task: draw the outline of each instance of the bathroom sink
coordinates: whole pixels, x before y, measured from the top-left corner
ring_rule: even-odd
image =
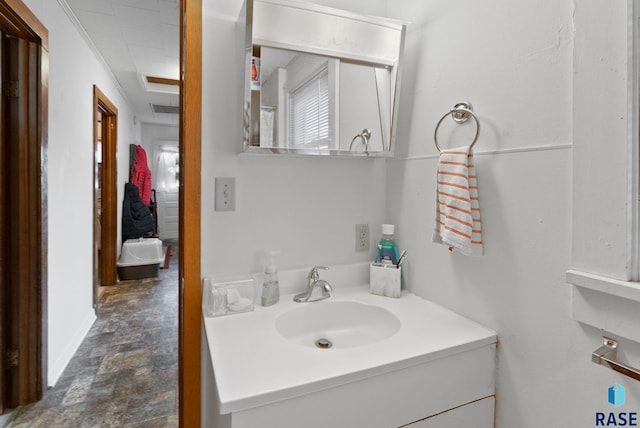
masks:
[[[400,320],[391,312],[378,306],[364,304],[352,301],[320,301],[322,302],[304,303],[301,307],[292,309],[280,315],[275,321],[275,327],[279,334],[288,340],[297,344],[309,347],[326,348],[350,348],[374,343],[392,336],[400,329]]]

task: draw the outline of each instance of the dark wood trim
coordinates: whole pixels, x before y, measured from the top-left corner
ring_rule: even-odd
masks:
[[[180,80],[164,78],[151,76],[145,76],[148,83],[160,84],[165,85],[180,86]]]
[[[6,254],[10,249],[5,247],[8,240],[6,226],[8,224],[7,219],[6,187],[8,183],[6,168],[6,144],[4,136],[5,134],[5,107],[3,102],[0,102],[0,309],[3,313],[0,316],[0,357],[6,355],[7,348],[6,343],[7,328],[8,320],[5,314],[6,298],[7,293],[5,284],[7,284]],[[4,413],[6,405],[6,389],[5,387],[8,383],[7,375],[4,361],[0,358],[0,414]],[[4,70],[4,43],[0,43],[0,70]],[[5,37],[0,31],[0,41]],[[0,76],[3,81],[5,76]]]
[[[2,0],[0,3],[0,26],[8,33],[27,40],[38,42],[43,49],[48,51],[48,30],[21,0]]]
[[[40,400],[47,383],[47,230],[47,183],[48,73],[47,30],[20,0],[0,1],[0,27],[13,37],[3,44],[3,77],[17,82],[16,98],[4,97],[2,130],[6,145],[3,149],[2,201],[13,208],[2,215],[3,240],[1,309],[4,314],[0,349],[3,393],[0,397],[0,411]],[[19,350],[17,367],[6,369],[4,360],[6,348]]]
[[[39,67],[40,71],[39,81],[40,85],[40,95],[39,108],[40,116],[38,120],[40,127],[39,131],[40,145],[40,175],[39,179],[40,189],[40,256],[41,285],[39,289],[40,312],[39,316],[40,324],[40,341],[39,356],[41,363],[41,386],[43,394],[47,387],[48,381],[48,266],[48,141],[48,129],[49,121],[48,111],[49,55],[45,46],[41,46]],[[47,41],[47,35],[40,40]]]
[[[102,195],[101,268],[101,285],[113,285],[117,283],[117,155],[117,121],[118,109],[98,87],[94,84],[94,130],[97,128],[101,110],[102,112],[102,138],[102,153],[103,157],[102,172]],[[94,131],[94,140],[98,137]]]
[[[21,349],[21,364],[29,374],[21,378],[28,381],[30,385],[20,385],[24,391],[17,398],[20,405],[40,399],[47,385],[48,361],[48,284],[48,196],[47,168],[48,162],[48,74],[49,66],[48,43],[48,30],[25,4],[20,0],[0,0],[0,27],[9,34],[28,40],[34,43],[29,46],[29,72],[31,76],[27,85],[29,104],[27,108],[29,137],[28,157],[29,201],[28,229],[27,238],[31,261],[31,274],[26,295],[20,298],[31,300],[30,313],[22,329],[23,339],[26,344],[25,349]],[[16,397],[8,397],[0,394],[0,414],[5,410],[5,405],[13,401],[12,405],[16,404]],[[4,338],[0,342],[0,358],[4,359]],[[0,334],[6,339],[6,331],[2,330],[0,320]],[[0,361],[0,370],[6,375],[4,364]],[[6,378],[0,375],[0,385],[4,385]],[[6,280],[5,273],[1,273],[0,280]],[[7,218],[0,218],[0,224],[4,224]],[[0,264],[6,263],[6,259],[2,257]],[[8,303],[0,299],[0,306]],[[0,183],[3,188],[10,183]]]
[[[201,423],[201,289],[200,282],[201,268],[200,264],[201,248],[201,143],[202,67],[202,0],[180,0],[181,16],[180,23],[181,45],[180,59],[181,63],[180,142],[180,178],[179,223],[180,248],[179,257],[179,305],[180,309],[179,346],[179,418],[181,427],[199,427]]]

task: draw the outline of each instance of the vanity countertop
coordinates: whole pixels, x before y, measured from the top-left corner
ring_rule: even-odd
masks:
[[[293,294],[281,296],[280,302],[270,307],[256,306],[253,312],[204,319],[204,326],[222,414],[239,411],[397,370],[496,343],[497,337],[495,332],[436,304],[408,292],[403,292],[401,298],[397,299],[370,294],[368,285],[333,289],[331,298],[320,302],[293,303]],[[330,301],[353,301],[382,307],[393,313],[401,322],[400,330],[393,336],[372,344],[343,349],[319,349],[298,345],[283,338],[274,327],[275,319],[281,314],[304,305],[316,305]]]

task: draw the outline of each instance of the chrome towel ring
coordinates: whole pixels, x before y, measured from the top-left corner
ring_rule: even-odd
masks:
[[[351,150],[354,142],[356,139],[361,138],[365,147],[365,152],[369,153],[368,152],[368,145],[369,139],[371,136],[371,131],[369,128],[365,128],[362,132],[354,136],[350,144],[349,150]]]
[[[468,102],[459,102],[437,122],[434,133],[434,139],[435,145],[439,152],[443,151],[437,141],[437,134],[439,127],[444,119],[448,116],[451,115],[454,121],[458,123],[464,123],[471,117],[476,121],[476,133],[470,146],[472,149],[477,141],[479,135],[480,127],[479,121],[473,112],[472,104]]]

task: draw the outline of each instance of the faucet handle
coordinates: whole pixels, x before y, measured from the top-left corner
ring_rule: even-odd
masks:
[[[309,279],[314,280],[314,281],[319,279],[319,276],[318,269],[327,270],[329,270],[329,268],[324,266],[316,266],[312,268],[308,276]]]

